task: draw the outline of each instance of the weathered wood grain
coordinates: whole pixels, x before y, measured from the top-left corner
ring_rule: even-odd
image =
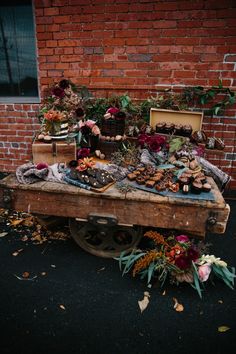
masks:
[[[0,186],[1,196],[5,190],[10,191],[11,197],[11,207],[16,210],[47,215],[61,216],[65,217],[87,219],[90,214],[97,213],[113,215],[118,219],[118,223],[132,225],[138,225],[181,230],[193,234],[204,237],[207,230],[216,233],[224,233],[226,228],[230,210],[213,180],[210,180],[216,200],[212,201],[185,199],[173,197],[166,197],[138,190],[123,194],[114,185],[101,194],[95,193],[70,185],[47,182],[41,182],[29,185],[19,184],[14,176],[11,175],[1,181]],[[214,216],[216,220],[215,224],[209,228],[207,220],[210,216]]]

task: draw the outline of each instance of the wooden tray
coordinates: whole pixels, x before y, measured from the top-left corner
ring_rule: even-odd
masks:
[[[181,125],[191,124],[193,131],[198,131],[202,129],[203,112],[178,111],[168,110],[161,109],[151,108],[150,113],[150,122],[149,124],[155,129],[157,123],[162,121],[166,122],[170,122],[176,124],[183,124]]]

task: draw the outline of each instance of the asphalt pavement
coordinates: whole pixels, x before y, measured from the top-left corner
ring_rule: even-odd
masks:
[[[157,284],[148,289],[146,283],[129,275],[122,277],[117,260],[96,257],[82,250],[71,238],[46,241],[38,244],[31,239],[32,229],[18,225],[12,226],[7,217],[0,217],[0,234],[6,235],[0,237],[0,338],[0,353],[19,354],[75,354],[148,354],[197,353],[232,354],[236,352],[236,293],[218,280],[213,284],[208,284],[203,295],[203,300],[199,298],[196,291],[186,284],[178,286],[168,284],[161,290]],[[207,234],[206,241],[212,244],[211,253],[223,259],[231,266],[236,266],[236,200],[230,200],[231,212],[226,232],[222,235]],[[144,290],[150,292],[150,303],[142,314],[137,302],[143,299]],[[173,298],[184,306],[183,312],[175,312]],[[229,329],[224,332],[217,331],[220,326],[225,326]]]

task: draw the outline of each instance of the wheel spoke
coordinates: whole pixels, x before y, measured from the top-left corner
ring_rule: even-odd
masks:
[[[110,227],[99,227],[92,224],[86,223],[81,227],[82,225],[75,220],[71,219],[69,224],[72,236],[78,245],[86,251],[97,256],[105,257],[110,258],[118,256],[123,251],[131,251],[139,242],[142,236],[140,231],[133,228],[124,227],[120,226]]]

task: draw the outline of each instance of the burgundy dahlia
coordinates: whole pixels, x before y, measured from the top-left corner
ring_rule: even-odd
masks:
[[[188,257],[184,255],[182,255],[175,260],[175,265],[182,270],[184,270],[190,267],[191,265],[191,259]]]
[[[63,98],[65,95],[65,93],[63,89],[59,87],[55,87],[55,89],[54,87],[52,91],[53,95],[54,95],[59,98]]]

